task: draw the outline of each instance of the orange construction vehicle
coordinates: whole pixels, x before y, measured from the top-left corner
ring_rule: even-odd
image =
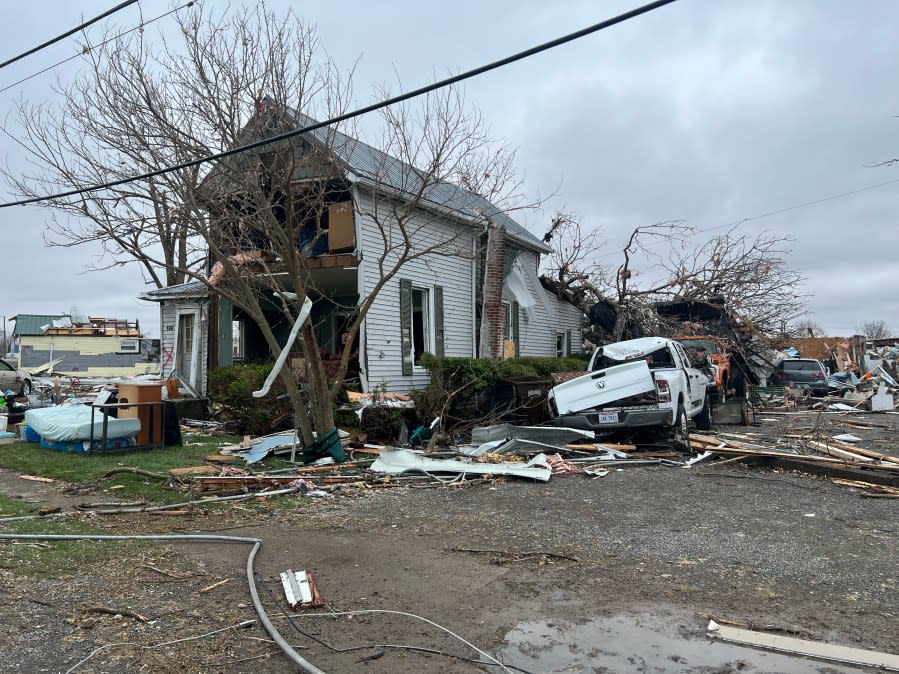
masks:
[[[694,367],[703,371],[712,379],[712,383],[709,387],[709,394],[715,402],[724,402],[732,396],[741,396],[745,394],[745,385],[742,375],[739,370],[735,368],[726,341],[718,337],[707,335],[680,335],[673,338],[681,344],[686,352],[693,360]]]

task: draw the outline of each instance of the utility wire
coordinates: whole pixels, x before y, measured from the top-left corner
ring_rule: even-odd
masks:
[[[676,0],[655,0],[655,1],[595,24],[517,53],[456,75],[332,118],[324,121],[314,123],[298,129],[224,151],[149,172],[117,180],[43,196],[24,199],[0,204],[0,208],[25,205],[83,194],[155,177],[223,158],[292,138],[318,129],[344,121],[414,98],[502,67],[616,25],[674,2]]]
[[[828,196],[814,200],[775,210],[744,218],[727,225],[719,226],[713,229],[735,226],[748,222],[815,205],[853,195],[866,191],[882,187],[899,182],[899,178],[879,183],[862,187],[857,189]]]
[[[105,18],[139,1],[137,0],[127,0],[108,10],[94,18],[48,41],[12,58],[0,63],[0,68],[3,68],[62,40]]]
[[[181,10],[192,6],[196,4],[195,0],[191,0],[186,3],[154,18],[143,22],[108,39],[94,45],[86,44],[82,51],[38,71],[0,89],[0,94],[14,87],[49,71],[72,60],[81,57],[85,54],[90,52],[137,30],[141,30],[153,23]]]
[[[706,228],[696,227],[697,233],[706,233],[724,229],[729,229],[737,227],[745,223],[774,216],[783,213],[816,205],[854,195],[893,184],[899,183],[899,178],[865,186],[860,188],[827,196],[813,200],[743,218],[724,224]],[[616,251],[595,256],[597,260],[611,259],[621,251]]]

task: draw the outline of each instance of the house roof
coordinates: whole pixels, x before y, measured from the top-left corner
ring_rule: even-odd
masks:
[[[39,315],[19,314],[10,319],[16,323],[12,335],[33,336],[39,336],[44,334],[42,327],[62,318],[66,317],[66,315]]]
[[[417,194],[425,178],[421,171],[397,158],[361,141],[334,130],[322,127],[309,133],[317,144],[328,147],[353,174],[371,186],[385,186],[404,194]],[[467,220],[481,220],[485,218],[496,224],[505,226],[508,236],[530,248],[546,254],[552,250],[506,213],[482,196],[457,184],[443,181],[424,186],[424,200],[434,206],[456,212]],[[316,123],[313,119],[301,113],[293,111],[299,125],[307,126]]]
[[[182,298],[200,298],[208,296],[208,288],[206,284],[198,280],[193,280],[185,283],[174,285],[168,287],[145,292],[139,295],[139,298],[144,300],[160,302],[167,299]]]
[[[401,196],[418,194],[425,179],[425,173],[405,162],[359,140],[328,127],[322,127],[302,135],[315,147],[329,151],[349,174],[349,178],[373,188],[385,188]],[[483,222],[485,218],[506,228],[507,236],[520,245],[541,253],[548,253],[553,250],[517,222],[507,213],[480,195],[454,183],[443,181],[425,185],[422,207],[430,206],[438,211],[447,211],[469,222]],[[287,109],[286,114],[261,124],[258,116],[247,123],[237,141],[242,144],[257,140],[261,134],[276,135],[316,123],[314,119],[293,109]],[[303,162],[294,178],[308,177],[309,165]],[[274,108],[261,108],[259,115],[273,115]],[[295,151],[304,156],[308,151],[300,145]],[[214,168],[207,180],[216,173]],[[272,151],[270,147],[258,152]]]

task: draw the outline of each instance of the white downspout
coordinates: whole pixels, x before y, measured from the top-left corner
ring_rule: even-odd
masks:
[[[264,397],[269,391],[276,378],[282,369],[289,354],[290,348],[295,341],[300,330],[310,315],[312,306],[312,301],[306,296],[301,311],[293,327],[286,343],[279,355],[272,370],[266,379],[262,388],[252,393],[253,397],[258,398]]]

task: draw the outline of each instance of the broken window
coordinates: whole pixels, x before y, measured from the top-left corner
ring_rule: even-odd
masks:
[[[399,285],[402,374],[408,376],[413,375],[413,365],[420,365],[422,354],[429,352],[437,356],[444,356],[446,337],[443,327],[444,315],[443,287],[435,286],[431,289],[413,286],[411,279],[400,279]]]
[[[568,334],[565,332],[557,332],[556,335],[556,357],[560,358],[564,357],[569,354],[567,346]]]
[[[504,340],[510,340],[514,339],[512,321],[512,307],[510,303],[506,302],[502,302],[503,314],[504,318],[503,335]]]
[[[675,361],[670,350],[665,346],[649,353],[643,352],[635,352],[633,356],[625,359],[614,359],[602,354],[594,360],[593,371],[597,371],[627,363],[642,360],[646,362],[651,370],[656,369],[671,368],[675,366]]]
[[[243,360],[245,357],[245,341],[242,321],[238,320],[232,320],[232,358],[235,360]]]
[[[427,289],[413,287],[411,297],[411,317],[413,361],[416,365],[420,364],[421,357],[424,353],[429,351],[429,293]]]

